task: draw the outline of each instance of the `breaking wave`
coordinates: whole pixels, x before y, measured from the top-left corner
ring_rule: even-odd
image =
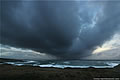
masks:
[[[43,67],[47,67],[62,68],[87,68],[91,67],[96,68],[112,68],[120,64],[120,61],[83,61],[77,60],[73,60],[71,61],[25,61],[21,62],[23,61],[19,62],[21,61],[6,62],[0,63],[1,64],[9,64],[17,66],[21,66],[25,65],[34,66]]]

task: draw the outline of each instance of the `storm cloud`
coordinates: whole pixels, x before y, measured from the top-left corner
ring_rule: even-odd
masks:
[[[31,49],[35,51],[37,51],[48,54],[53,55],[59,58],[70,59],[72,58],[75,59],[90,55],[91,55],[91,51],[92,51],[97,47],[95,46],[101,45],[107,40],[108,40],[113,36],[115,32],[117,32],[120,26],[120,9],[119,11],[120,5],[120,1],[107,1],[109,0],[103,1],[82,0],[78,1],[73,0],[71,1],[61,1],[57,0],[51,1],[38,1],[26,0],[28,1],[23,0],[15,1],[10,1],[6,0],[1,2],[1,10],[0,14],[1,20],[1,27],[0,25],[1,32],[1,36],[0,34],[1,40],[0,44],[8,45],[16,47]]]

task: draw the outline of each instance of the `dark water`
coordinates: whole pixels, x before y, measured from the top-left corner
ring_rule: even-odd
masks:
[[[91,67],[98,68],[112,68],[120,64],[120,61],[115,60],[117,61],[111,61],[103,60],[105,61],[101,60],[96,60],[98,61],[94,60],[94,61],[89,60],[91,61],[87,60],[89,61],[83,60],[58,60],[60,61],[55,60],[51,61],[52,60],[42,61],[34,61],[26,60],[24,61],[16,61],[6,62],[0,63],[1,64],[10,64],[18,66],[27,65],[34,66],[45,67],[49,67],[64,68],[68,67],[73,68],[87,68]]]

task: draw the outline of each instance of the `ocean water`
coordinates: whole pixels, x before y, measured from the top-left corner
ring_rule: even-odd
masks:
[[[120,61],[116,61],[118,60],[114,61],[100,60],[92,60],[94,61],[90,60],[54,60],[40,61],[25,60],[23,61],[16,61],[4,62],[0,63],[1,64],[9,64],[19,66],[28,65],[32,66],[47,67],[63,68],[68,68],[66,67],[75,68],[87,68],[91,67],[98,68],[112,68],[120,64]]]

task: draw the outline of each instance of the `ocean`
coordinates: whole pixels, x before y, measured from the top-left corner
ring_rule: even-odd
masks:
[[[29,65],[32,66],[44,67],[48,67],[63,68],[87,68],[91,67],[96,68],[112,68],[120,64],[120,61],[118,60],[112,60],[114,61],[110,60],[111,61],[107,60],[49,60],[41,61],[35,60],[37,61],[31,60],[25,60],[21,61],[13,61],[1,62],[0,64],[9,64],[17,66]]]

